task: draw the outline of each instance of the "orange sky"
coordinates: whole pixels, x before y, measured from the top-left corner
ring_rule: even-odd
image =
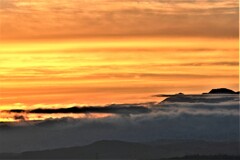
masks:
[[[227,0],[211,1],[205,0],[187,1],[147,0],[143,1],[131,0],[114,1],[110,0],[44,0],[38,1],[30,0],[1,0],[0,9],[0,101],[1,109],[19,108],[46,107],[67,107],[77,104],[86,104],[130,103],[156,100],[151,95],[162,93],[175,93],[179,92],[192,93],[205,92],[213,88],[224,87],[238,90],[239,78],[238,63],[239,59],[238,54],[238,0]]]

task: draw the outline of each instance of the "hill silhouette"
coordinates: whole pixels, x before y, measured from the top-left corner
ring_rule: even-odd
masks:
[[[26,152],[14,154],[0,154],[0,159],[63,159],[118,159],[148,159],[167,158],[179,156],[194,155],[194,154],[209,155],[221,154],[232,155],[239,155],[239,151],[238,142],[210,142],[194,140],[161,140],[152,142],[142,143],[129,142],[110,140],[105,140],[103,141],[99,141],[86,146],[78,147],[64,148],[51,150],[37,151]]]
[[[181,102],[192,103],[201,103],[216,104],[216,105],[223,102],[227,102],[239,100],[238,94],[240,93],[232,90],[225,88],[220,88],[216,89],[213,89],[207,93],[199,94],[185,94],[181,93],[172,95],[155,95],[158,97],[168,97],[161,102],[159,103],[164,105],[167,103],[177,103]]]
[[[238,94],[238,92],[236,92],[230,89],[224,88],[219,88],[217,89],[213,89],[208,93],[211,94]]]

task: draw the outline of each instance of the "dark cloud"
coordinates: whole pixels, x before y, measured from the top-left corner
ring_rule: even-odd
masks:
[[[151,110],[147,108],[142,106],[132,105],[110,105],[109,106],[103,107],[96,106],[80,107],[74,106],[76,107],[67,108],[49,109],[40,109],[42,108],[31,110],[10,110],[10,112],[15,113],[20,113],[24,112],[31,113],[46,114],[65,113],[85,113],[83,114],[92,113],[101,113],[120,114],[138,114],[147,113],[151,112]]]
[[[25,111],[26,110],[18,109],[14,109],[10,110],[10,112],[15,113],[24,113]]]
[[[15,114],[14,119],[18,121],[20,120],[21,121],[25,121],[25,117],[21,115],[16,115]]]

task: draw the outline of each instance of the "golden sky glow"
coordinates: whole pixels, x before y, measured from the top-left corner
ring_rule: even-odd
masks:
[[[143,102],[157,100],[150,96],[159,93],[174,93],[178,92],[195,93],[206,91],[212,88],[224,87],[238,90],[239,79],[238,62],[238,0],[227,0],[209,1],[205,0],[187,1],[147,0],[143,1],[131,0],[114,1],[110,0],[43,0],[37,1],[21,0],[1,0],[0,5],[0,101],[1,109],[51,107],[68,107],[74,104],[85,105],[116,103],[126,103]]]

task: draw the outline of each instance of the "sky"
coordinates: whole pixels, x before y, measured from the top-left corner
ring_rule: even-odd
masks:
[[[163,99],[151,96],[160,93],[171,94],[180,92],[189,93],[200,93],[208,91],[213,88],[224,87],[239,91],[239,57],[238,0],[129,0],[121,0],[117,1],[109,0],[40,0],[36,1],[30,0],[0,0],[0,110],[69,107],[76,106],[105,105],[115,103],[142,103],[150,101],[159,101]],[[1,114],[0,121],[13,121],[12,117]]]

